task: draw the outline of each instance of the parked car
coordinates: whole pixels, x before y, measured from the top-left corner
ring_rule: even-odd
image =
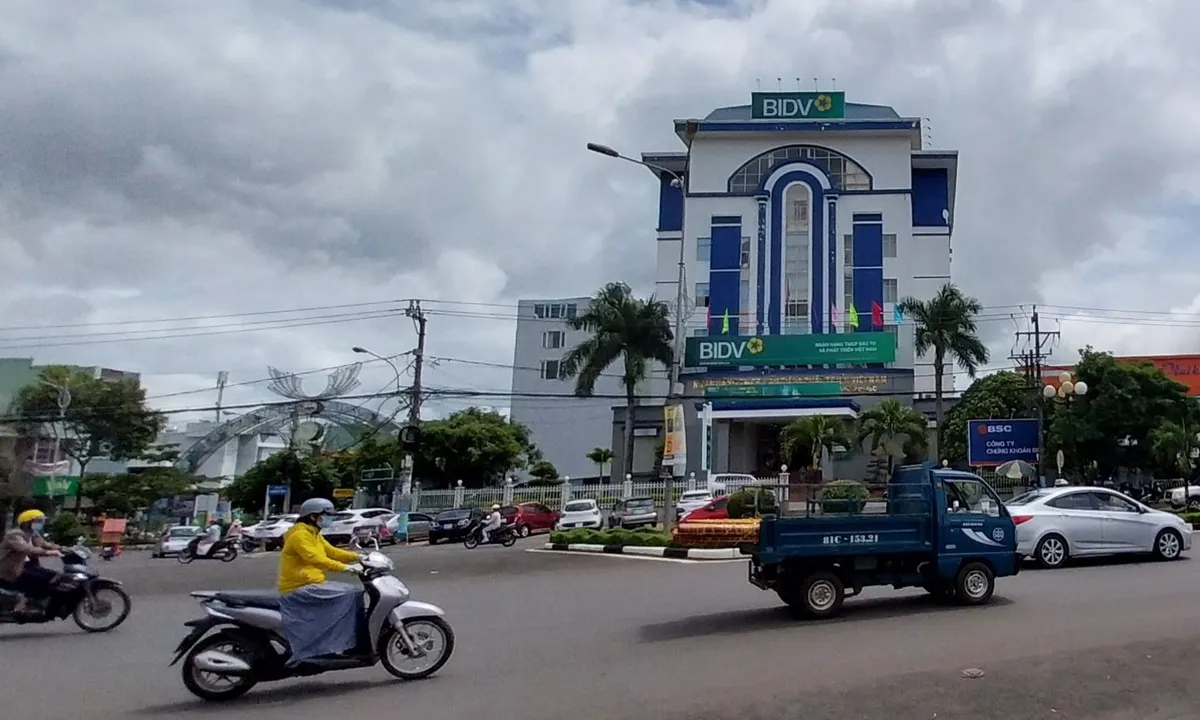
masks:
[[[392,515],[391,510],[384,508],[365,508],[339,512],[332,517],[329,524],[321,530],[321,535],[332,545],[348,544],[358,528],[373,528],[373,534],[378,535],[377,528],[388,519],[384,517]]]
[[[658,516],[652,497],[637,497],[615,502],[608,516],[608,528],[614,528],[631,529],[641,527],[655,527],[658,522]]]
[[[691,491],[686,491],[682,493],[676,507],[676,520],[680,519],[690,511],[703,506],[713,501],[714,497],[712,493],[708,490],[695,490]]]
[[[384,525],[387,531],[387,543],[394,544],[401,542],[414,542],[428,540],[430,535],[430,529],[434,519],[427,514],[416,512],[401,512],[393,515],[385,520]]]
[[[733,486],[735,490],[742,487],[760,485],[760,480],[751,474],[730,473],[718,473],[709,475],[705,487],[715,496],[727,495],[729,486]]]
[[[1170,505],[1174,508],[1181,509],[1185,507],[1190,510],[1200,510],[1200,486],[1188,484],[1186,488],[1182,487],[1171,489],[1167,494],[1167,498]]]
[[[586,528],[601,529],[603,525],[601,514],[595,499],[581,499],[567,502],[564,506],[558,525],[559,529]]]
[[[284,535],[295,523],[299,517],[296,513],[267,519],[256,527],[253,537],[267,550],[276,550],[282,548]]]
[[[202,528],[191,526],[173,526],[165,529],[159,536],[152,552],[152,558],[162,558],[177,555],[197,536],[203,532]]]
[[[458,509],[443,510],[434,517],[429,530],[429,544],[433,545],[445,540],[453,542],[460,542],[465,539],[473,522],[481,521],[485,515],[482,510],[476,509],[456,508]]]
[[[694,509],[685,514],[680,521],[705,520],[711,520],[728,519],[727,507],[728,501],[728,496],[721,496],[700,507]]]
[[[560,516],[559,512],[537,502],[528,502],[515,505],[503,506],[500,511],[506,523],[512,524],[519,537],[527,537],[533,533],[549,532],[553,529]]]
[[[1151,553],[1161,559],[1174,560],[1191,547],[1192,527],[1177,515],[1153,509],[1113,490],[1097,487],[1075,487],[1067,486],[1033,490],[1010,500],[1005,504],[1016,526],[1017,552],[1049,568],[1061,567],[1072,557]]]

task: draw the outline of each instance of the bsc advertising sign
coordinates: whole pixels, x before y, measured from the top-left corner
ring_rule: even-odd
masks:
[[[776,366],[891,363],[896,359],[896,336],[888,332],[864,332],[864,333],[749,336],[722,335],[686,338],[685,365],[691,367],[737,366]]]
[[[1039,439],[1039,427],[1037,419],[989,419],[987,420],[968,420],[967,433],[968,464],[972,466],[995,466],[1013,460],[1019,460],[1031,463],[1037,462]]]

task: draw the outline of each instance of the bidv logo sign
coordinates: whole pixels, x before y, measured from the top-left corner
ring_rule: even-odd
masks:
[[[698,344],[698,358],[701,364],[726,361],[733,361],[761,353],[765,347],[764,341],[756,336],[745,340],[719,340],[703,341]]]
[[[968,420],[968,464],[975,466],[998,465],[1008,461],[1017,460],[1033,463],[1037,462],[1039,425],[1036,419]]]

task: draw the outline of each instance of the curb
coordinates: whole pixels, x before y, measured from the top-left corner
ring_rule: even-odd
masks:
[[[543,545],[545,550],[609,554],[624,554],[666,558],[672,559],[707,560],[722,560],[741,559],[743,556],[737,548],[683,548],[584,544],[547,543]]]

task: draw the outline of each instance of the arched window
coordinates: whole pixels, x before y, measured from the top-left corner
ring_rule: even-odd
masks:
[[[818,146],[804,145],[790,145],[773,149],[751,159],[731,175],[728,182],[728,193],[748,193],[757,190],[761,180],[775,168],[787,162],[806,162],[823,170],[835,188],[843,190],[868,190],[872,188],[872,178],[861,166],[839,152]]]

